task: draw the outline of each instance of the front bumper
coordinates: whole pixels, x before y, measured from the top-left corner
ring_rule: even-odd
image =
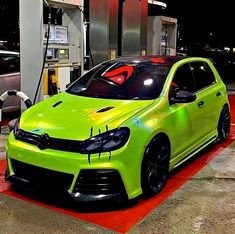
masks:
[[[142,193],[140,181],[141,155],[143,155],[143,148],[128,149],[128,147],[124,147],[118,150],[111,152],[111,158],[109,153],[95,154],[91,155],[91,164],[88,160],[88,155],[70,152],[66,152],[49,149],[41,150],[36,146],[15,139],[11,132],[6,145],[8,157],[9,176],[6,178],[11,182],[18,186],[32,190],[36,190],[50,192],[68,193],[74,200],[79,201],[104,200],[115,199],[121,200],[126,198],[130,199],[136,197]]]
[[[101,184],[98,183],[94,184],[89,183],[82,186],[77,186],[74,188],[74,192],[70,193],[66,190],[66,183],[63,184],[59,183],[51,183],[50,178],[49,181],[42,180],[41,175],[39,180],[28,176],[28,180],[26,175],[23,175],[19,170],[16,174],[18,175],[10,175],[7,169],[5,176],[6,180],[10,182],[15,186],[26,191],[38,194],[56,196],[61,195],[65,195],[69,194],[72,199],[78,202],[102,201],[107,200],[115,200],[122,201],[128,199],[124,188],[121,183],[116,183],[117,181],[111,183]],[[68,180],[73,175],[66,175]],[[78,176],[80,181],[82,176]],[[96,176],[92,179],[98,179]],[[111,179],[107,177],[106,181]],[[102,181],[105,183],[105,180]],[[105,175],[102,176],[105,177]]]

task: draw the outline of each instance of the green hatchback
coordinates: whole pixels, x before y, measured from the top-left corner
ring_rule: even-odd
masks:
[[[219,140],[226,140],[230,131],[230,112],[226,88],[214,66],[208,59],[202,58],[169,57],[154,56],[150,57],[141,57],[121,58],[105,62],[98,65],[71,84],[67,90],[35,105],[25,111],[9,136],[6,146],[7,150],[8,166],[5,179],[17,186],[45,193],[67,193],[77,201],[105,200],[110,199],[132,199],[142,194],[146,196],[152,196],[161,191],[167,181],[169,171],[176,167],[208,145]]]

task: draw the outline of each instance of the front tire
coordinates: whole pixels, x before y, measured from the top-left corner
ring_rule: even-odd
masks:
[[[160,136],[156,136],[150,143],[146,149],[145,154],[143,158],[142,164],[141,179],[141,183],[143,194],[145,197],[149,197],[153,196],[161,191],[165,185],[168,178],[169,167],[170,157],[170,145],[168,139],[165,137]]]
[[[220,114],[220,116],[218,126],[218,140],[223,142],[224,141],[227,139],[230,133],[231,118],[229,109],[227,105],[225,105],[222,110]]]

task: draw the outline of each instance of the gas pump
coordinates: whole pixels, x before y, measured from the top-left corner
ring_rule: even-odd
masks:
[[[152,16],[148,17],[148,37],[147,50],[149,55],[153,55],[157,54],[164,55],[174,55],[176,54],[176,50],[177,28],[177,20],[178,19],[169,17],[163,16]]]
[[[21,73],[21,90],[29,96],[31,100],[35,100],[37,102],[66,89],[66,85],[80,76],[83,72],[83,12],[84,0],[40,0],[28,1],[20,0],[20,39]],[[55,15],[51,21],[51,15],[50,14],[52,8],[56,12],[60,12],[60,20],[56,20]],[[49,14],[45,11],[50,8]],[[44,20],[46,19],[48,14],[48,22]]]
[[[47,48],[46,47],[48,28],[48,24],[43,24],[44,46],[44,53],[46,53],[46,60],[44,74],[44,98],[55,94],[66,89],[66,85],[70,83],[80,76],[82,68],[83,61],[82,45],[81,45],[83,37],[82,35],[83,33],[81,25],[77,28],[78,22],[78,15],[82,16],[82,11],[83,3],[80,1],[76,3],[76,1],[52,1],[48,1],[50,7],[56,8],[56,12],[62,11],[62,25],[50,24],[50,33]],[[76,73],[76,76],[73,74]]]

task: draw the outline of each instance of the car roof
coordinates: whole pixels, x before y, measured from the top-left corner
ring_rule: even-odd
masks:
[[[114,60],[110,60],[113,62],[130,63],[147,63],[152,62],[152,63],[172,65],[178,61],[186,58],[182,56],[167,56],[157,55],[153,55],[151,56],[137,56],[127,57],[123,56]]]
[[[12,51],[4,50],[0,50],[0,54],[14,55],[19,55],[19,52]]]

